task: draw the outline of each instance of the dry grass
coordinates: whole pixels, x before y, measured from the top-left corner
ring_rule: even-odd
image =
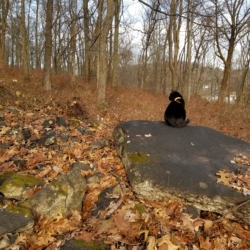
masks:
[[[76,100],[87,113],[88,117],[92,119],[102,118],[114,125],[122,121],[131,120],[163,120],[163,116],[165,109],[169,102],[167,97],[159,94],[122,87],[118,87],[114,89],[109,86],[107,88],[107,104],[102,107],[98,107],[96,99],[96,86],[94,82],[86,84],[80,77],[75,84],[71,84],[70,77],[65,75],[54,76],[52,91],[48,93],[44,91],[42,82],[43,78],[43,71],[34,71],[31,73],[30,82],[24,82],[22,72],[18,69],[2,69],[0,72],[0,93],[0,103],[2,106],[15,105],[23,109],[31,109],[41,106],[50,105],[52,108],[57,105],[65,105]],[[190,103],[186,104],[187,116],[191,121],[189,125],[201,125],[211,127],[224,133],[250,142],[250,131],[249,127],[250,121],[250,108],[214,102],[208,102],[197,97],[192,97]]]

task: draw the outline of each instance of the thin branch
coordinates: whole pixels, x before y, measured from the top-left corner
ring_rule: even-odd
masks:
[[[110,204],[109,208],[108,209],[108,210],[104,216],[104,219],[107,219],[111,217],[111,216],[122,204],[123,203],[125,194],[126,194],[125,185],[120,179],[118,175],[117,175],[111,171],[110,172],[117,180],[118,181],[121,188],[121,194],[120,198],[117,203],[113,204]]]
[[[171,16],[178,16],[183,18],[188,19],[187,16],[181,15],[174,13],[176,14],[171,14],[161,10],[161,9],[157,7],[158,8],[155,8],[149,4],[142,0],[138,0],[139,2],[148,7],[152,10],[162,14],[170,17]],[[191,21],[194,23],[194,24],[205,27],[213,27],[210,25],[206,25],[202,23],[198,23],[192,20],[188,20]],[[204,17],[210,18],[214,16],[206,15],[202,15],[202,14],[190,11],[190,13],[194,14],[198,14],[199,16]]]

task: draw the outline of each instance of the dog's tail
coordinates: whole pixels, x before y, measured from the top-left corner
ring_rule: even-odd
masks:
[[[180,124],[177,126],[175,127],[180,128],[185,127],[190,121],[191,120],[187,119],[181,124]]]

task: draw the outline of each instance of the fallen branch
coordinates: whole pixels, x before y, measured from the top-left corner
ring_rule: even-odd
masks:
[[[124,197],[126,193],[125,187],[126,187],[124,183],[120,180],[119,176],[118,176],[114,173],[110,171],[110,172],[117,180],[118,181],[121,188],[121,193],[120,198],[117,203],[111,203],[108,208],[108,210],[104,216],[104,219],[106,219],[110,218],[113,213],[120,207],[124,200]]]

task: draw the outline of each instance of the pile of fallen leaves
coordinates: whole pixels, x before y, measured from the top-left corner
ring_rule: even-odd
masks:
[[[245,195],[250,195],[250,167],[243,173],[240,167],[237,174],[229,172],[225,166],[224,169],[220,171],[216,174],[220,176],[220,177],[217,182],[221,182],[225,185],[236,189]],[[250,166],[250,158],[241,154],[239,154],[230,162],[235,163],[237,163],[245,165]]]
[[[78,138],[80,143],[73,143],[71,148],[58,151],[52,148],[36,147],[30,150],[23,147],[18,139],[14,137],[12,148],[0,150],[0,172],[11,171],[38,176],[49,183],[60,174],[66,173],[69,169],[70,164],[76,161],[80,161],[95,167],[97,171],[104,174],[100,184],[93,183],[88,185],[84,199],[83,211],[72,211],[72,214],[65,218],[60,214],[55,218],[48,220],[38,214],[35,214],[36,220],[33,230],[29,232],[20,233],[15,243],[10,249],[57,249],[69,239],[79,239],[87,241],[101,241],[108,245],[110,249],[127,249],[131,250],[146,249],[150,250],[199,249],[211,250],[216,249],[250,249],[250,230],[247,226],[234,222],[211,213],[205,213],[199,218],[192,218],[185,210],[185,204],[173,200],[165,201],[153,201],[140,200],[134,196],[127,181],[126,173],[113,145],[112,134],[114,127],[119,121],[131,119],[141,119],[160,120],[168,102],[167,97],[154,95],[148,92],[129,90],[123,88],[107,92],[107,106],[99,108],[95,103],[96,90],[93,86],[85,85],[77,85],[71,86],[60,78],[54,80],[59,83],[49,95],[41,90],[39,77],[33,76],[34,88],[27,88],[27,84],[18,79],[18,84],[10,79],[17,75],[10,75],[1,81],[5,81],[4,88],[9,94],[1,104],[5,115],[6,128],[0,128],[1,143],[7,143],[11,138],[5,136],[9,127],[19,126],[23,128],[30,128],[33,139],[40,139],[42,123],[46,120],[54,119],[58,116],[63,116],[73,124],[82,126],[92,131],[93,135],[83,135],[76,129],[72,128],[69,132],[71,136]],[[120,197],[120,203],[113,212],[106,216],[108,211],[104,211],[96,216],[92,216],[90,212],[95,209],[99,194],[108,187],[118,183],[123,186],[124,190]],[[229,185],[237,185],[239,191],[249,192],[249,171],[235,175],[223,170],[220,174],[219,181]],[[210,127],[216,128],[217,121],[211,125],[211,117],[205,117],[204,109],[209,109],[209,104],[197,105],[197,103],[189,103],[188,112],[193,110],[192,114],[188,113],[191,123],[206,125],[206,121],[210,122]],[[90,151],[86,150],[92,142],[104,138],[109,140],[109,145],[99,150]],[[18,168],[12,160],[21,157],[27,161],[26,167]],[[242,137],[249,138],[249,131],[244,130],[246,124],[242,124]],[[11,105],[17,108],[17,112],[9,112],[6,108]],[[239,157],[245,163],[249,163],[249,158]],[[230,125],[225,122],[229,130],[228,134],[232,133]],[[38,168],[39,163],[45,164],[44,168]],[[56,127],[58,131],[64,128]],[[235,163],[242,163],[235,159]],[[195,105],[199,111],[195,111]],[[202,112],[199,117],[198,112]]]

